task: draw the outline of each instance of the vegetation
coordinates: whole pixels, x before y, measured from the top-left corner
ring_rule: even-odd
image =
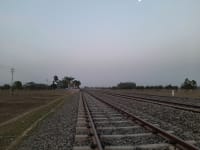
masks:
[[[74,79],[73,84],[75,88],[80,88],[81,82],[77,80],[75,80]]]
[[[161,85],[156,85],[154,86],[147,86],[144,88],[149,89],[161,89],[165,88]]]
[[[20,81],[15,81],[12,87],[12,88],[17,89],[22,89],[22,82]]]
[[[70,88],[80,88],[81,82],[77,80],[76,81],[74,77],[66,76],[61,80],[60,81],[57,75],[55,75],[53,79],[53,81],[51,87],[52,89],[61,88],[59,89]]]
[[[60,81],[57,75],[54,75],[53,78],[52,84],[50,86],[46,84],[40,83],[30,82],[26,83],[23,85],[21,81],[15,81],[11,87],[9,84],[5,84],[2,86],[0,86],[0,89],[3,90],[7,90],[12,89],[12,95],[14,91],[16,89],[24,89],[33,90],[50,89],[55,89],[59,88],[57,89],[74,88],[80,88],[81,83],[80,81],[75,79],[74,77],[66,76],[61,80]]]
[[[136,87],[136,83],[132,82],[122,82],[118,84],[117,87],[119,89],[135,89]]]
[[[0,146],[1,148],[6,149],[11,143],[13,139],[15,140],[19,138],[23,133],[25,131],[31,126],[33,126],[35,122],[36,123],[41,119],[42,119],[51,113],[51,110],[55,109],[63,104],[64,101],[69,98],[69,95],[64,96],[66,97],[61,97],[49,102],[45,105],[39,107],[35,109],[32,109],[34,110],[27,113],[27,114],[14,121],[9,123],[2,126],[0,126],[0,135],[1,133],[0,141],[1,139]]]
[[[141,85],[142,86],[136,86],[136,89],[145,89],[145,87]]]
[[[161,85],[152,85],[154,86],[150,85],[144,86],[142,85],[136,86],[136,83],[132,82],[122,82],[120,83],[116,86],[112,87],[112,89],[172,89],[177,90],[179,87],[178,86],[169,84],[165,86]],[[196,89],[198,88],[197,83],[195,80],[189,80],[187,77],[184,82],[181,86],[182,89]]]
[[[52,89],[56,89],[57,87],[57,83],[58,85],[59,80],[57,75],[54,75],[53,80],[51,87]]]
[[[165,85],[165,89],[173,89],[177,90],[178,88],[178,86],[174,86],[170,84],[166,86]]]
[[[183,89],[197,89],[197,82],[194,80],[189,80],[187,77],[181,87]]]
[[[5,84],[1,87],[0,87],[2,90],[6,90],[10,89],[10,85],[9,84]]]

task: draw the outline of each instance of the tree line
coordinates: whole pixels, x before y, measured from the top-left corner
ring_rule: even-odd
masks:
[[[111,87],[114,89],[172,89],[176,90],[180,88],[183,89],[196,89],[198,88],[197,83],[195,80],[189,80],[187,77],[183,83],[182,83],[180,87],[176,85],[173,85],[169,84],[165,86],[161,85],[150,86],[136,85],[136,83],[134,82],[123,82],[119,83],[117,86]]]
[[[73,77],[66,76],[60,80],[59,79],[57,75],[56,74],[53,78],[53,81],[51,85],[51,88],[55,89],[58,88],[80,88],[81,82],[78,80],[77,80]]]
[[[29,82],[24,84],[23,85],[21,81],[15,81],[12,85],[6,84],[5,84],[2,86],[0,86],[1,91],[2,90],[6,90],[13,89],[11,90],[18,89],[30,89],[34,90],[43,89],[57,89],[74,88],[80,88],[81,83],[80,81],[75,79],[74,77],[70,77],[66,76],[62,79],[60,81],[57,75],[56,74],[53,78],[53,80],[51,84],[51,85],[41,83]]]

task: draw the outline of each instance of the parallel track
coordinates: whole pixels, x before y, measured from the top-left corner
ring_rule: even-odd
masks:
[[[80,101],[79,110],[77,133],[73,150],[87,150],[91,149],[104,150],[102,149],[109,150],[125,150],[138,149],[136,148],[143,149],[141,148],[148,149],[163,149],[161,148],[170,149],[177,149],[175,148],[186,150],[199,150],[198,148],[164,130],[161,129],[155,125],[150,123],[145,120],[131,114],[127,111],[123,109],[118,105],[111,101],[105,100],[100,97],[88,92],[86,93],[84,92],[85,97],[81,97]],[[150,139],[154,139],[156,142],[145,143],[145,140],[138,141],[142,144],[136,146],[134,140],[144,136],[148,140],[147,136],[150,136]],[[121,140],[125,140],[127,144],[119,145],[115,145],[117,140],[114,138],[118,138]],[[80,124],[84,119],[86,123],[81,126]],[[138,134],[128,134],[133,131]],[[123,134],[122,130],[128,130]],[[80,133],[80,129],[83,131],[84,128],[84,132]],[[114,134],[119,132],[122,132],[121,134]],[[122,126],[118,125],[122,123]],[[83,135],[85,131],[86,135]],[[127,137],[129,138],[127,143]],[[86,141],[88,142],[81,142]],[[194,141],[191,142],[194,143]]]
[[[119,97],[133,100],[143,102],[159,105],[163,105],[166,106],[171,107],[182,110],[189,111],[197,113],[200,113],[200,106],[196,105],[188,104],[180,103],[168,101],[164,101],[156,99],[139,96],[136,96],[123,94],[119,94],[106,91],[102,91],[104,92],[100,92],[102,93],[113,96],[115,96]]]

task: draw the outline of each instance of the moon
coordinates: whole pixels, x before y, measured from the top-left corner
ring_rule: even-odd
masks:
[[[143,0],[138,0],[138,2],[141,2]]]

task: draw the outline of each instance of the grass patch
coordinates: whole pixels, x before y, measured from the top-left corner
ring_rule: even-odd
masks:
[[[67,91],[59,90],[45,90],[37,91],[39,90],[34,91],[26,90],[21,90],[15,91],[14,95],[10,95],[8,92],[10,91],[1,91],[0,89],[0,126],[6,122],[12,120],[12,119],[22,115],[23,114],[33,110],[34,109],[47,104],[52,101],[56,100],[55,99],[65,95],[70,92]]]
[[[53,112],[53,109],[57,108],[59,106],[64,103],[64,101],[70,96],[64,96],[66,97],[59,98],[55,100],[50,102],[50,103],[39,108],[32,112],[31,112],[15,121],[1,127],[0,128],[0,149],[2,150],[7,149],[12,143],[16,143],[14,145],[20,141],[23,137],[24,136],[33,128],[37,126],[37,123],[46,117],[49,113],[49,112]]]

